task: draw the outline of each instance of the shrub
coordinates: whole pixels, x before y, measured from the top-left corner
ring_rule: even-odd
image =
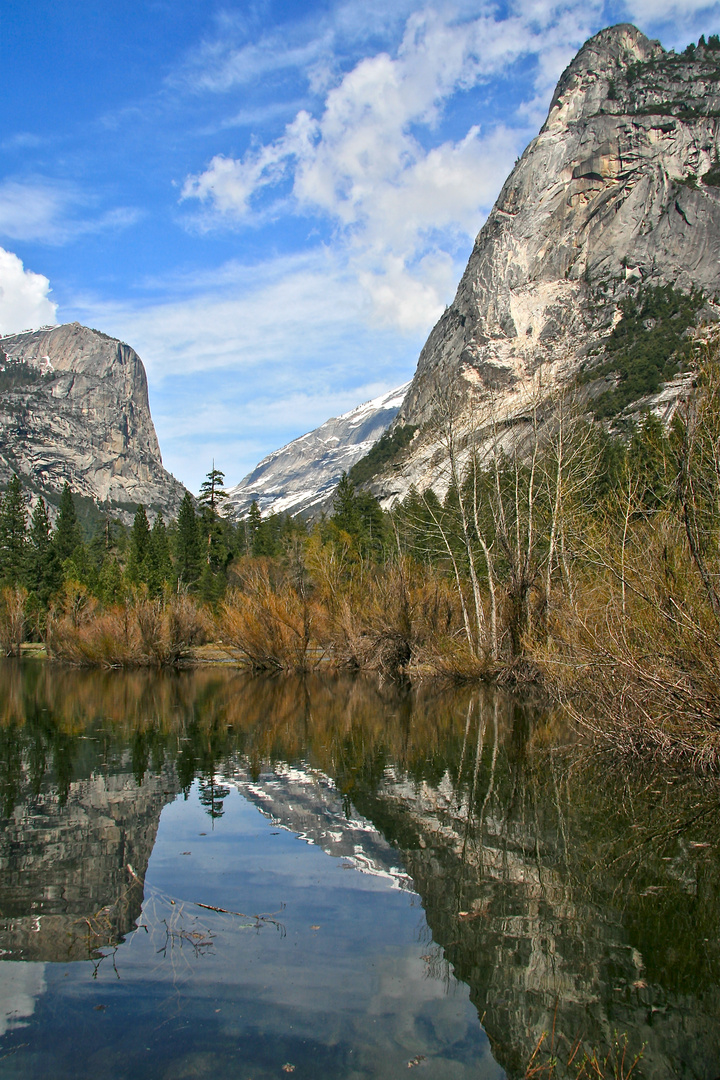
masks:
[[[254,670],[281,671],[302,671],[314,666],[318,659],[310,654],[313,611],[307,598],[290,583],[282,579],[273,582],[267,561],[260,561],[249,566],[241,577],[241,586],[232,590],[221,606],[219,626],[224,640],[234,646]]]
[[[0,592],[0,647],[5,655],[19,655],[25,631],[25,603],[28,595],[26,590],[18,586],[6,586]]]
[[[185,595],[151,599],[142,593],[130,599],[127,604],[114,606],[102,612],[89,607],[78,616],[75,604],[61,606],[49,614],[47,629],[47,648],[49,656],[79,666],[124,667],[160,667],[176,663],[192,646],[206,639],[207,622],[203,612]]]

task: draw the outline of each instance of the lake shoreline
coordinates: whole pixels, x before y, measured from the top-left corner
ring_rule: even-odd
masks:
[[[20,659],[37,660],[69,670],[117,672],[164,671],[177,672],[225,670],[260,679],[264,677],[294,679],[310,675],[361,676],[377,680],[379,684],[403,686],[408,688],[433,687],[443,690],[459,687],[496,689],[514,694],[531,692],[548,707],[557,709],[575,730],[583,741],[617,753],[621,758],[642,767],[646,765],[670,766],[701,775],[712,775],[720,772],[720,730],[683,723],[682,717],[670,728],[650,722],[648,715],[619,714],[611,719],[583,700],[583,692],[554,678],[529,658],[480,674],[444,672],[429,667],[402,669],[392,672],[362,669],[336,662],[331,655],[324,655],[301,671],[280,670],[268,671],[258,670],[230,645],[217,641],[192,646],[171,663],[157,664],[139,662],[126,664],[79,662],[49,655],[44,643],[24,643],[20,651]]]

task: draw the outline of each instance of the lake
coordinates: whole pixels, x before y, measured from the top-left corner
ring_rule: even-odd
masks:
[[[408,1075],[455,1080],[522,1077],[544,1032],[534,1067],[557,1055],[557,1076],[576,1076],[583,1049],[625,1056],[625,1069],[643,1051],[633,1076],[713,1079],[720,1074],[720,809],[717,781],[619,761],[608,751],[583,745],[551,708],[490,689],[397,686],[359,677],[261,678],[222,668],[163,673],[77,672],[38,661],[0,663],[0,1078],[173,1078],[388,1078]]]

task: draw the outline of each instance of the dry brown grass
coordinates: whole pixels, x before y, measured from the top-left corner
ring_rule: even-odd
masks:
[[[126,604],[98,612],[96,603],[77,587],[71,587],[66,592],[64,602],[49,614],[47,630],[48,656],[77,666],[120,667],[160,667],[177,663],[193,646],[205,640],[208,627],[207,617],[192,600],[183,595],[154,599],[139,594]]]

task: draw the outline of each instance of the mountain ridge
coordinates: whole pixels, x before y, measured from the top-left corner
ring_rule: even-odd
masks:
[[[242,518],[255,500],[262,513],[288,513],[315,517],[331,505],[333,493],[343,472],[347,472],[380,438],[397,414],[409,383],[405,383],[326,422],[268,455],[238,484],[228,490],[229,512]]]
[[[509,423],[527,416],[538,396],[582,380],[582,398],[591,412],[597,399],[604,401],[604,423],[615,406],[630,422],[649,408],[667,419],[689,387],[681,359],[674,363],[666,354],[651,358],[654,374],[634,379],[612,333],[634,303],[636,324],[650,313],[659,290],[667,290],[668,319],[684,318],[680,336],[720,317],[714,298],[720,286],[720,41],[690,46],[680,55],[668,51],[627,22],[604,29],[585,42],[558,80],[544,124],[517,161],[477,237],[454,298],[429,334],[402,403],[386,432],[415,431],[412,440],[362,482],[389,509],[413,488],[433,488],[442,499],[449,484],[448,463],[437,415],[451,406],[464,452],[485,438],[478,418],[492,411]],[[251,484],[261,509],[295,509],[296,504],[272,498],[264,487],[270,454],[234,491]],[[297,463],[293,484],[311,489],[312,459]],[[329,506],[332,495],[326,477],[319,506]],[[313,515],[310,496],[303,512]],[[274,454],[285,454],[299,439]]]

